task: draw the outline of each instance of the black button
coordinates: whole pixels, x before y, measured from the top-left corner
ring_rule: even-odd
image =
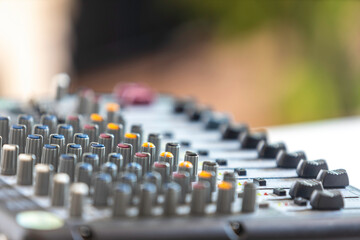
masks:
[[[275,188],[274,190],[273,188],[273,192],[275,195],[282,196],[286,196],[286,190],[281,188]]]
[[[202,156],[208,156],[209,154],[208,150],[198,150],[198,154]]]
[[[340,192],[338,191],[320,191],[316,190],[312,193],[310,203],[313,209],[318,210],[338,210],[344,207],[344,201],[342,196]]]
[[[295,152],[291,153],[286,153],[286,151],[284,150],[280,150],[276,157],[276,163],[279,168],[297,168],[298,165],[300,161],[304,159],[306,160],[306,156],[304,152],[302,151]]]
[[[257,147],[258,155],[259,158],[263,158],[268,159],[276,158],[279,152],[282,150],[286,151],[286,147],[284,143],[267,144],[264,139],[261,141],[260,141]]]
[[[227,160],[225,159],[217,159],[215,160],[218,165],[221,166],[227,166]]]
[[[190,147],[191,145],[192,144],[188,141],[182,141],[181,140],[180,145],[186,147]]]
[[[320,159],[318,160],[309,161],[305,160],[301,160],[298,165],[296,171],[299,177],[306,178],[316,178],[321,169],[328,170],[328,168],[327,164],[325,160]]]
[[[336,170],[320,170],[320,171],[316,179],[322,182],[324,188],[343,188],[349,185],[349,180],[348,175],[345,169],[338,169]]]
[[[235,172],[240,176],[246,176],[247,174],[247,173],[246,169],[242,168],[235,168],[234,171]]]
[[[307,200],[301,197],[298,197],[294,199],[294,203],[299,206],[306,206],[307,204]]]
[[[316,180],[298,180],[292,185],[290,189],[289,194],[292,198],[301,197],[302,197],[309,200],[311,195],[314,190],[323,190],[323,187],[321,182]]]
[[[172,139],[173,137],[173,133],[169,131],[165,132],[164,131],[163,136],[166,138]]]
[[[253,183],[254,183],[260,186],[266,186],[266,180],[262,178],[255,178],[254,180],[253,178]]]

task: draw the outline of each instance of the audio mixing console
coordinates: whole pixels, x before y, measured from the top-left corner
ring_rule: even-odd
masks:
[[[1,151],[0,174],[0,239],[216,239],[354,239],[360,237],[360,191],[349,184],[347,172],[343,169],[332,169],[324,159],[307,159],[304,151],[288,152],[284,142],[271,143],[265,131],[251,131],[247,125],[234,123],[229,115],[213,111],[189,98],[181,99],[166,95],[154,94],[148,90],[129,85],[114,94],[97,95],[91,90],[82,90],[76,95],[64,94],[64,89],[59,88],[57,99],[23,104],[11,102],[2,104],[0,120]]]

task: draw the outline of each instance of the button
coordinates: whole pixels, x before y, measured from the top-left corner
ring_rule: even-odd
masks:
[[[212,172],[214,172],[216,177],[218,176],[218,164],[216,162],[212,161],[204,161],[202,165],[202,170]]]
[[[169,182],[170,178],[170,164],[166,162],[155,162],[152,167],[152,171],[158,172],[161,176],[162,185],[168,182]]]
[[[191,146],[191,142],[190,141],[182,140],[181,142],[180,140],[180,145],[184,147],[190,147]]]
[[[181,171],[188,172],[190,177],[190,181],[191,181],[193,172],[193,167],[192,163],[187,161],[182,161],[184,162],[180,162],[178,166],[178,171],[181,172]]]
[[[294,199],[294,204],[295,204],[299,206],[306,206],[307,204],[307,200],[301,197],[298,197]]]
[[[226,114],[215,112],[209,112],[211,113],[206,116],[202,116],[202,117],[204,124],[206,130],[215,130],[224,125],[228,124],[230,120],[230,117]]]
[[[134,173],[136,176],[138,181],[140,181],[142,177],[142,166],[140,164],[135,162],[132,162],[128,164],[127,165],[125,169],[125,171],[126,171],[130,173]]]
[[[33,181],[33,167],[35,160],[35,155],[29,154],[20,154],[18,158],[17,180],[17,184],[20,185],[32,185]]]
[[[55,144],[45,144],[42,151],[41,163],[43,164],[52,165],[54,169],[55,172],[57,172],[58,168],[59,148],[59,146]]]
[[[246,169],[242,168],[235,168],[234,171],[235,172],[239,175],[237,176],[246,176],[247,174],[247,173]]]
[[[201,156],[208,156],[209,155],[209,151],[207,150],[198,150],[198,154]]]
[[[163,132],[163,136],[168,139],[172,139],[174,136],[173,132],[167,131],[165,132]]]
[[[218,184],[218,194],[216,208],[216,212],[222,214],[227,214],[231,213],[232,201],[232,184],[228,182],[223,181]]]
[[[21,212],[16,215],[16,220],[17,224],[26,229],[41,230],[53,230],[58,229],[64,226],[64,222],[63,220],[52,213],[44,211],[23,211],[25,212]]]
[[[111,177],[110,175],[106,173],[100,172],[95,175],[94,182],[94,184],[93,205],[97,207],[103,207],[108,205],[108,198],[110,193]]]
[[[50,145],[51,144],[55,144],[59,145],[60,149],[59,147],[60,154],[65,154],[66,152],[65,137],[63,135],[57,134],[51,134],[49,138]]]
[[[105,147],[105,161],[107,161],[108,155],[112,152],[114,143],[114,135],[107,133],[100,133],[98,140],[98,141],[99,144],[103,144]]]
[[[234,172],[226,171],[223,174],[223,181],[229,182],[231,183],[233,187],[232,188],[232,201],[236,200],[235,199],[236,185],[236,178]]]
[[[66,118],[66,124],[71,125],[73,128],[74,133],[81,133],[82,128],[81,127],[81,116],[79,115],[71,115]]]
[[[180,203],[185,203],[187,193],[191,192],[191,187],[190,174],[187,172],[182,171],[180,172],[173,172],[172,177],[173,181],[179,184],[181,188],[181,192],[180,197],[179,199]]]
[[[208,193],[210,190],[210,184],[207,182],[195,182],[193,185],[192,198],[190,208],[191,206],[191,214],[196,215],[203,215],[205,212],[206,202],[207,204]]]
[[[76,164],[75,173],[75,182],[81,182],[87,184],[90,188],[91,184],[91,179],[93,172],[93,166],[89,163],[83,162],[79,162]]]
[[[273,193],[278,196],[286,196],[286,190],[281,188],[275,188],[274,190],[273,188]]]
[[[43,142],[43,137],[40,135],[36,134],[32,135],[28,135],[26,140],[25,151],[26,154],[33,154],[35,157],[35,164],[37,164],[41,162],[41,157]]]
[[[107,126],[106,132],[113,135],[114,137],[114,146],[112,150],[113,151],[115,151],[117,144],[123,142],[124,134],[124,129],[122,124],[108,123]]]
[[[153,143],[155,146],[155,154],[152,163],[158,161],[158,158],[161,151],[161,146],[162,135],[158,133],[150,133],[148,136],[148,142]]]
[[[134,162],[140,164],[142,168],[142,176],[147,172],[151,171],[150,170],[151,157],[150,153],[146,152],[136,152],[134,156]]]
[[[317,180],[322,182],[324,188],[343,188],[349,185],[349,180],[348,175],[345,169],[338,169],[336,170],[320,170],[316,178]]]
[[[117,103],[114,102],[110,102],[106,104],[107,119],[108,123],[116,122],[115,121],[115,115],[120,109],[120,105]]]
[[[37,164],[35,167],[35,177],[34,194],[37,196],[46,196],[49,194],[50,184],[50,180],[54,171],[53,166],[51,165],[41,164]]]
[[[258,155],[259,158],[263,158],[267,159],[276,158],[278,153],[282,150],[286,151],[286,147],[284,143],[267,144],[263,139],[262,141],[260,141],[257,147]]]
[[[111,180],[114,181],[116,181],[117,177],[118,169],[117,170],[117,165],[115,163],[109,162],[104,163],[101,167],[101,172],[109,174],[111,176]]]
[[[99,159],[99,167],[107,161],[107,156],[105,156],[105,146],[102,144],[96,143],[98,142],[94,142],[90,144],[90,149],[91,153],[96,154],[98,155]]]
[[[165,188],[164,192],[165,192],[164,196],[165,198],[163,207],[165,216],[171,216],[176,215],[176,212],[179,201],[179,198],[181,193],[181,189],[180,185],[174,182],[170,182],[172,183],[167,183],[164,188]]]
[[[57,133],[56,132],[57,129],[56,129],[58,122],[57,117],[54,115],[48,114],[44,114],[46,115],[42,115],[40,121],[41,124],[44,125],[48,126],[49,132],[49,134]],[[44,139],[45,141],[45,136]],[[35,131],[34,133],[36,133]]]
[[[179,160],[179,155],[180,145],[179,143],[171,142],[169,143],[167,143],[165,149],[166,152],[171,152],[173,155],[173,167],[172,171],[176,171],[178,166]]]
[[[316,180],[297,180],[291,187],[289,193],[289,194],[292,198],[301,197],[305,198],[306,199],[310,199],[310,197],[313,191],[316,190],[323,190],[323,187],[321,182]]]
[[[122,183],[127,184],[131,187],[132,191],[131,190],[132,197],[136,195],[137,193],[137,178],[136,174],[127,172],[126,172],[119,177],[119,182]]]
[[[112,162],[112,163],[116,164],[118,172],[120,172],[123,168],[123,158],[121,154],[119,153],[110,153],[108,156],[108,162]]]
[[[90,119],[92,124],[96,124],[98,127],[99,133],[104,133],[105,131],[105,125],[106,123],[103,117],[100,115],[96,113],[92,113],[90,116]]]
[[[67,144],[67,149],[66,154],[72,154],[76,155],[76,160],[79,160],[80,161],[82,154],[82,146],[79,144],[78,144],[71,143]]]
[[[89,140],[90,144],[92,142],[96,142],[98,138],[99,134],[99,129],[98,125],[94,124],[85,124],[83,128],[83,133],[89,136]]]
[[[340,192],[338,191],[328,191],[324,190],[324,191],[315,190],[311,195],[310,204],[314,210],[338,210],[344,207],[344,200]]]
[[[129,206],[131,199],[132,193],[132,189],[130,185],[124,183],[120,183],[115,186],[113,193],[114,197],[114,202],[112,207],[113,217],[122,217],[126,216],[126,212]]]
[[[34,132],[33,130],[34,134],[36,134],[41,135],[43,138],[43,142],[46,143],[48,142],[50,131],[48,126],[46,125],[35,124],[34,127]]]
[[[9,144],[19,145],[19,153],[23,153],[25,152],[26,136],[26,126],[24,125],[12,125],[10,129],[9,138]]]
[[[124,143],[126,143],[131,144],[133,148],[133,152],[136,153],[139,151],[140,147],[140,135],[137,133],[127,133],[125,134]]]
[[[248,132],[249,130],[247,125],[245,124],[238,124],[230,123],[226,125],[225,125],[221,128],[222,138],[223,139],[230,140],[234,140],[238,139],[238,138],[241,133]]]
[[[10,127],[10,117],[6,116],[0,116],[0,136],[1,136],[3,140],[3,144],[7,144],[8,142]]]
[[[212,192],[215,192],[216,188],[216,177],[214,172],[201,171],[198,175],[199,182],[200,181],[205,181],[209,183],[210,185],[210,191],[208,192],[207,201],[209,204],[212,200]]]
[[[116,112],[115,114],[115,118],[114,123],[120,124],[123,126],[123,130],[125,133],[126,125],[126,121],[122,113],[120,112]],[[123,137],[121,137],[121,138],[123,142]]]
[[[191,177],[192,181],[196,181],[198,169],[198,165],[199,155],[197,153],[189,151],[186,151],[185,154],[184,161],[188,161],[188,162],[192,163],[193,167],[193,171]]]
[[[74,136],[74,140],[72,141],[76,144],[77,144],[81,145],[82,153],[89,152],[89,146],[90,140],[88,135],[86,134],[81,133],[77,133]],[[77,158],[80,159],[82,158]]]
[[[155,185],[157,189],[157,194],[162,193],[162,178],[160,173],[155,171],[151,171],[153,172],[147,172],[144,176],[144,177],[143,181],[151,183]]]
[[[301,160],[306,160],[306,156],[304,152],[302,151],[295,152],[291,153],[286,153],[286,151],[284,150],[282,150],[277,154],[276,159],[276,163],[279,168],[296,168]]]
[[[65,173],[70,177],[70,181],[72,182],[74,181],[75,165],[77,161],[77,159],[76,155],[72,154],[62,154],[60,157],[59,161],[58,170],[59,173]]]
[[[93,103],[95,96],[94,90],[87,88],[83,89],[80,89],[79,93],[78,94],[78,103],[79,101],[78,108],[78,113],[81,114],[86,115],[91,113],[92,111],[93,113]]]
[[[68,174],[64,173],[56,173],[53,178],[53,182],[51,198],[51,205],[54,206],[66,206],[69,198],[69,194],[70,178]]]
[[[123,167],[124,169],[126,165],[132,161],[133,153],[133,149],[131,144],[121,143],[119,143],[116,148],[116,152],[122,155],[123,159]]]
[[[18,124],[27,126],[26,127],[26,132],[25,136],[32,134],[34,122],[34,120],[33,116],[26,114],[20,114],[18,117]]]
[[[88,185],[84,183],[80,182],[76,183],[73,183],[70,188],[70,202],[69,215],[72,217],[81,217],[83,212],[85,197],[88,195],[89,189]]]
[[[266,186],[266,180],[262,178],[254,178],[253,181],[254,183],[260,186]]]
[[[143,143],[143,128],[141,124],[135,124],[131,126],[130,131],[132,133],[138,134],[139,142],[138,146],[140,147],[140,144]]]
[[[59,124],[57,129],[57,133],[64,136],[65,140],[65,144],[71,143],[73,140],[73,127],[71,125],[67,124]]]
[[[301,160],[298,165],[296,171],[298,176],[304,178],[316,178],[320,170],[328,170],[328,166],[325,160],[321,159],[317,160],[309,161],[305,160]]]
[[[16,175],[17,167],[18,156],[19,152],[19,147],[16,145],[7,144],[3,145],[1,161],[1,169],[0,171],[2,175]]]
[[[149,164],[147,170],[148,171],[150,170],[150,166],[152,166],[155,161],[156,157],[155,155],[156,153],[156,148],[154,144],[150,142],[147,142],[143,143],[141,147],[140,152],[148,153],[150,154],[150,158],[148,159],[150,159]]]
[[[241,149],[256,149],[260,141],[264,141],[267,142],[267,136],[266,132],[258,132],[254,133],[244,132],[239,136],[240,145]]]
[[[227,166],[227,159],[216,159],[215,162],[220,166]]]
[[[246,213],[250,213],[255,211],[256,195],[256,186],[252,183],[248,183],[244,185],[243,196],[242,203],[241,212]]]
[[[139,207],[139,216],[146,217],[151,216],[152,214],[152,210],[154,202],[155,204],[156,194],[156,187],[154,184],[148,183],[146,183],[141,186],[140,200]]]
[[[86,163],[89,163],[91,165],[94,172],[98,171],[99,167],[99,158],[97,154],[89,153],[84,153],[82,157],[82,161]]]
[[[173,172],[174,158],[173,154],[170,152],[162,152],[159,157],[159,162],[165,162],[169,163],[170,167],[170,172]]]

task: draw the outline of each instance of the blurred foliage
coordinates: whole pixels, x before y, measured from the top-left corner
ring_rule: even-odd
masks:
[[[180,1],[158,1],[170,14],[175,14],[182,17],[186,21],[205,21],[211,26],[216,35],[221,39],[225,39],[237,36],[245,37],[258,29],[269,26],[287,26],[296,31],[301,39],[303,52],[298,53],[297,59],[291,68],[285,70],[289,91],[286,90],[283,98],[279,104],[283,121],[291,122],[349,115],[359,112],[360,98],[359,63],[348,55],[348,32],[355,30],[357,23],[352,19],[360,19],[356,17],[360,6],[360,1],[342,0],[313,1],[309,0],[245,0],[241,1],[231,0],[226,1],[218,0],[184,0]]]

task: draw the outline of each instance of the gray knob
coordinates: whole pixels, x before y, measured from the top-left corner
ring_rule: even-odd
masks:
[[[84,153],[82,159],[83,162],[88,163],[92,166],[93,171],[95,172],[99,170],[99,158],[97,154],[89,153]]]
[[[1,161],[1,171],[0,171],[2,175],[16,175],[17,166],[17,162],[19,153],[19,147],[16,145],[5,144],[3,147]]]
[[[123,157],[123,170],[126,166],[126,165],[132,161],[133,153],[132,145],[131,144],[121,143],[119,144],[118,144],[116,148],[116,152],[121,154]]]
[[[138,134],[139,136],[139,145],[138,145],[140,148],[140,145],[143,141],[143,129],[141,124],[135,124],[131,126],[130,132],[133,133]]]
[[[42,115],[40,121],[41,124],[44,125],[48,126],[49,130],[49,134],[51,134],[56,133],[57,121],[57,117],[55,115],[45,114],[46,115]],[[44,139],[45,141],[45,138]]]
[[[116,149],[117,144],[123,142],[124,130],[122,125],[120,124],[113,123],[109,123],[107,126],[106,132],[113,135],[114,137],[114,143],[112,151],[115,151]]]
[[[196,181],[197,177],[198,167],[198,161],[199,157],[197,153],[189,151],[186,151],[185,155],[184,160],[185,161],[191,162],[193,166],[193,171],[191,177],[192,181]]]
[[[178,207],[179,200],[181,193],[181,188],[179,184],[173,182],[165,185],[165,199],[163,208],[164,210],[164,215],[167,216],[171,216],[176,215],[177,205]]]
[[[89,136],[89,142],[93,142],[97,141],[98,136],[99,134],[99,130],[98,125],[94,124],[85,124],[83,129],[83,133]]]
[[[68,203],[69,194],[70,178],[68,174],[64,173],[56,173],[53,178],[53,182],[51,198],[51,202],[52,206],[66,206]]]
[[[195,182],[193,185],[192,197],[191,206],[191,214],[196,215],[202,215],[205,213],[205,209],[208,196],[208,192],[210,191],[210,184],[207,182]]]
[[[8,142],[10,127],[10,117],[6,116],[0,116],[0,136],[1,136],[3,140],[3,144],[7,144]]]
[[[79,102],[78,107],[78,113],[81,114],[91,114],[89,113],[93,112],[93,102],[95,95],[95,93],[90,89],[84,89],[80,91],[78,95]]]
[[[161,134],[155,133],[150,133],[148,136],[148,142],[150,142],[154,144],[155,146],[155,152],[154,156],[153,161],[154,162],[158,161],[159,155],[161,151],[161,142],[162,138]]]
[[[59,145],[59,148],[60,154],[65,154],[66,152],[65,137],[63,135],[57,134],[51,134],[49,138],[49,140],[50,144],[54,144]]]
[[[216,177],[215,172],[210,171],[206,171],[202,170],[198,175],[199,182],[200,181],[206,181],[210,183],[210,186],[211,192],[215,192],[216,188]]]
[[[180,198],[179,199],[180,203],[185,203],[187,193],[191,192],[191,187],[190,174],[187,172],[181,171],[183,172],[173,172],[172,177],[173,181],[179,184],[181,188]]]
[[[108,123],[112,123],[115,122],[115,115],[120,109],[120,108],[119,104],[112,102],[110,102],[106,104],[107,119]]]
[[[73,183],[70,188],[70,202],[69,215],[72,217],[81,217],[82,215],[85,197],[88,195],[89,189],[88,185],[84,183],[78,182],[80,183]]]
[[[134,173],[139,181],[142,177],[142,166],[139,164],[135,162],[131,162],[133,163],[129,163],[126,167],[125,171],[132,173]]]
[[[123,168],[123,158],[121,154],[119,153],[110,153],[108,156],[108,162],[112,162],[112,163],[116,164],[118,172],[120,172]]]
[[[137,189],[137,178],[135,174],[133,173],[129,173],[127,172],[125,173],[119,177],[119,182],[126,184],[128,184],[131,188],[132,189],[131,194],[132,192],[132,197],[135,196]]]
[[[71,125],[67,124],[59,124],[57,128],[57,133],[64,136],[65,140],[65,144],[71,143],[71,142],[73,139],[73,127]]]
[[[96,143],[98,142],[94,142],[90,144],[90,150],[93,154],[97,154],[99,158],[99,167],[107,161],[105,154],[105,146],[102,144]]]
[[[218,176],[218,164],[216,162],[212,161],[204,161],[202,166],[202,170],[212,172],[214,172],[216,177]]]
[[[89,136],[86,134],[80,133],[76,133],[74,136],[74,143],[77,144],[81,145],[82,150],[83,154],[84,152],[88,152],[89,150],[89,142],[90,144]]]
[[[25,152],[26,136],[26,126],[24,125],[18,125],[14,124],[16,125],[12,125],[10,129],[9,140],[9,144],[19,145],[19,151],[20,153],[24,153]]]
[[[117,123],[122,125],[125,133],[126,127],[126,122],[121,112],[116,112],[115,114],[115,118],[114,123]],[[123,137],[122,140],[123,142]]]
[[[53,171],[53,167],[51,165],[41,164],[37,164],[35,167],[35,177],[34,194],[37,196],[46,196],[49,194],[49,190],[51,185],[50,182],[52,178]]]
[[[23,125],[27,126],[26,127],[26,136],[30,135],[31,134],[32,134],[34,122],[34,120],[32,116],[27,114],[20,114],[18,117],[18,124]]]
[[[172,153],[170,152],[162,152],[159,156],[159,162],[165,162],[169,163],[170,167],[170,172],[173,172],[174,157]]]
[[[152,171],[154,171],[160,173],[161,177],[162,186],[170,181],[170,167],[169,163],[165,162],[155,162],[152,167]]]
[[[155,185],[157,189],[157,192],[158,194],[162,192],[162,191],[161,174],[157,172],[153,171],[151,172],[145,173],[143,181],[146,182],[151,183]]]
[[[76,164],[75,173],[75,182],[81,182],[87,184],[90,188],[91,184],[91,179],[93,171],[93,168],[91,164],[89,163],[83,162],[79,162]]]
[[[233,186],[232,191],[232,201],[236,200],[235,199],[235,194],[236,190],[237,182],[234,172],[225,171],[223,174],[223,181],[229,182],[232,183]]]
[[[146,183],[141,186],[140,200],[139,209],[139,216],[145,217],[153,215],[152,214],[152,209],[155,201],[156,195],[156,187],[154,184],[148,183]]]
[[[35,160],[35,155],[29,154],[21,154],[20,153],[19,158],[17,173],[17,184],[20,185],[32,185],[33,179],[33,167]]]
[[[188,172],[190,177],[190,181],[194,178],[192,177],[193,173],[193,166],[191,162],[187,161],[182,161],[184,162],[180,162],[178,166],[178,171],[180,172],[185,171],[183,172]]]
[[[105,147],[105,157],[107,158],[109,154],[110,153],[111,153],[113,148],[114,142],[114,136],[112,134],[106,133],[101,133],[99,136],[98,142],[101,144],[103,144]]]
[[[93,204],[95,206],[107,206],[108,204],[108,199],[110,192],[111,181],[111,177],[109,174],[100,172],[95,175],[94,184]]]
[[[112,177],[111,178],[112,181],[116,181],[117,177],[117,171],[118,173],[117,166],[115,163],[109,162],[107,162],[105,163],[101,166],[101,172],[103,172],[108,174]]]
[[[72,154],[76,155],[76,159],[81,159],[82,153],[82,148],[80,144],[70,143],[68,144],[67,145],[67,149],[66,154]]]
[[[126,143],[131,144],[133,148],[133,152],[135,153],[139,151],[140,145],[140,135],[136,133],[127,133],[125,134],[124,143]]]
[[[176,171],[178,166],[179,160],[179,156],[180,144],[178,143],[167,143],[166,146],[165,150],[166,152],[170,152],[172,153],[174,158],[173,163],[173,171]]]
[[[148,173],[150,169],[151,155],[149,153],[145,152],[136,152],[134,156],[134,162],[140,164],[142,168],[142,175],[144,175],[147,171]]]
[[[69,175],[71,183],[72,182],[74,181],[74,179],[75,165],[77,161],[77,159],[76,155],[72,154],[61,154],[60,157],[58,169],[59,174],[60,173],[65,173]]]
[[[37,164],[41,162],[42,149],[43,143],[43,138],[41,135],[35,134],[33,135],[28,135],[27,139],[26,140],[25,153],[27,154],[31,154],[35,155],[35,164]]]
[[[58,167],[59,151],[59,146],[54,144],[45,144],[42,151],[41,163],[43,164],[52,165],[53,167],[55,172],[57,172]]]
[[[256,188],[255,184],[251,183],[247,183],[246,185],[245,183],[243,194],[242,207],[241,211],[244,213],[248,213],[253,212],[255,211],[256,197]]]
[[[96,124],[98,126],[99,132],[100,133],[106,132],[105,131],[105,125],[106,123],[103,117],[100,115],[96,113],[94,113],[90,115],[90,119],[92,124]]]
[[[39,135],[41,135],[43,138],[43,143],[46,143],[47,144],[49,140],[49,133],[50,131],[48,126],[47,125],[35,124],[34,127],[33,133]]]
[[[71,125],[73,128],[74,133],[81,133],[82,131],[81,124],[81,120],[82,120],[80,115],[71,115],[69,116],[68,116],[66,120],[66,124]]]
[[[222,214],[227,214],[231,213],[232,195],[232,184],[229,182],[222,181],[222,182],[218,184],[218,194],[216,208],[216,212]]]
[[[155,161],[156,148],[154,144],[150,142],[147,142],[143,143],[140,149],[141,152],[144,153],[148,153],[150,156],[149,161],[150,159],[147,169],[147,171],[150,171],[150,166],[152,166]]]
[[[114,190],[114,201],[112,211],[113,209],[113,217],[122,217],[126,216],[126,212],[130,203],[132,195],[132,188],[128,184],[120,183],[121,184],[117,184]]]

